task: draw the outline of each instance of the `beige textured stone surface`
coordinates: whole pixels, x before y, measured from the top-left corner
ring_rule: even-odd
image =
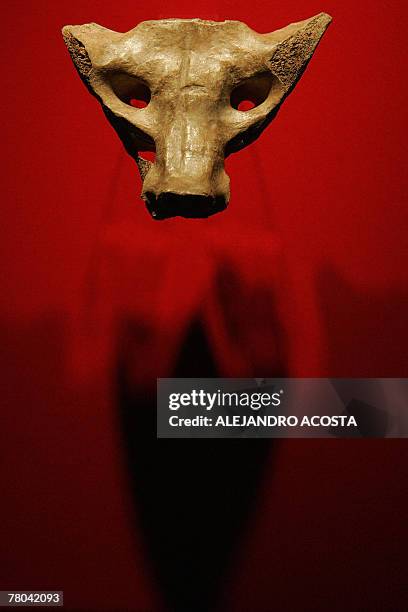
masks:
[[[114,32],[94,23],[63,28],[63,37],[79,74],[93,95],[99,100],[106,115],[120,137],[127,151],[137,162],[143,181],[142,196],[153,218],[160,219],[178,215],[188,217],[206,217],[225,208],[229,200],[229,179],[224,169],[224,158],[254,141],[274,117],[285,98],[297,83],[331,19],[329,15],[322,13],[310,19],[293,24],[269,34],[258,34],[239,21],[215,22],[211,21],[171,19],[143,22],[127,33]],[[156,151],[154,164],[143,158],[143,151]],[[250,100],[255,107],[245,111],[239,105],[244,100]],[[132,100],[144,101],[145,108],[134,108]]]

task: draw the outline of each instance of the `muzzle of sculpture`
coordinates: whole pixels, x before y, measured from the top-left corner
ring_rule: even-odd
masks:
[[[143,22],[127,33],[118,33],[93,23],[63,28],[63,36],[77,70],[90,91],[100,102],[106,116],[119,135],[127,151],[136,161],[143,181],[142,198],[154,219],[163,219],[176,216],[202,218],[224,210],[229,202],[229,179],[224,168],[224,158],[253,142],[276,115],[281,105],[301,76],[331,19],[329,15],[323,13],[268,34],[256,33],[243,23],[236,21],[215,22],[211,21],[172,19]],[[143,152],[155,152],[154,163],[143,157]]]

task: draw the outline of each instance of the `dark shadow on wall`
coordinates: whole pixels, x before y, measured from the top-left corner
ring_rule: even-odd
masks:
[[[176,439],[156,439],[156,414],[155,397],[140,394],[132,385],[126,369],[126,354],[119,359],[118,378],[118,394],[121,423],[125,443],[138,523],[144,533],[146,546],[151,558],[161,590],[171,611],[184,612],[201,612],[214,610],[230,562],[248,523],[256,498],[266,461],[274,448],[270,440]],[[176,377],[217,377],[217,370],[200,321],[194,321],[188,331],[172,375]]]
[[[250,282],[240,275],[233,262],[225,261],[219,263],[214,285],[214,296],[217,306],[216,311],[222,327],[226,342],[227,353],[231,358],[231,347],[233,347],[233,356],[239,354],[245,366],[245,377],[255,376],[276,377],[288,376],[287,369],[288,365],[288,341],[280,316],[277,305],[277,295],[279,288],[276,282],[261,280]],[[218,344],[221,339],[217,338]]]
[[[336,268],[326,264],[320,270],[317,276],[317,285],[322,321],[328,341],[328,361],[324,375],[332,377],[408,377],[408,362],[407,357],[408,335],[407,315],[408,311],[408,290],[391,288],[388,290],[354,285],[344,278]]]

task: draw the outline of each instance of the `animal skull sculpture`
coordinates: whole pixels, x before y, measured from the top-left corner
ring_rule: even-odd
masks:
[[[229,202],[229,179],[224,168],[224,158],[254,141],[275,116],[281,104],[297,83],[331,19],[329,15],[323,13],[268,34],[258,34],[240,21],[213,22],[196,19],[170,19],[142,22],[127,33],[114,32],[94,23],[63,28],[63,37],[79,74],[91,92],[99,101],[108,119],[119,135],[127,151],[137,163],[143,182],[142,198],[154,219],[162,219],[175,216],[192,217],[207,217],[224,209]],[[138,154],[155,150],[156,160],[152,163]],[[251,110],[243,110],[243,101],[250,101]]]

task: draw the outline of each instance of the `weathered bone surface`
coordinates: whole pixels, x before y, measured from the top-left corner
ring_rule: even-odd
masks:
[[[211,21],[172,19],[143,22],[127,33],[114,32],[94,23],[63,28],[63,37],[79,74],[93,95],[99,100],[106,115],[120,137],[128,153],[135,159],[143,180],[142,197],[155,220],[174,216],[205,217],[225,209],[229,200],[229,179],[224,169],[224,158],[254,141],[275,116],[280,106],[300,78],[331,19],[329,15],[322,13],[313,17],[268,34],[256,33],[243,23],[236,21],[215,22]],[[154,164],[142,157],[144,151],[156,151]],[[244,110],[243,102],[248,100],[252,109]]]

